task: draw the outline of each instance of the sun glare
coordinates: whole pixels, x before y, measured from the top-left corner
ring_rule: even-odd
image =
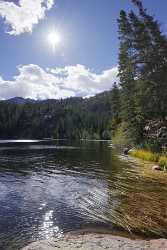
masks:
[[[61,42],[61,37],[59,33],[55,31],[53,31],[49,33],[48,36],[48,41],[51,46],[54,51],[55,49],[55,48],[59,46]]]

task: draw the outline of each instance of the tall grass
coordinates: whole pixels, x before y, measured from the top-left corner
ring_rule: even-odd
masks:
[[[158,162],[159,158],[159,154],[157,153],[153,153],[153,152],[141,149],[137,150],[134,150],[130,151],[130,155],[131,155],[133,156],[147,161]]]
[[[157,164],[162,167],[166,167],[167,169],[167,155],[162,155],[158,153],[153,153],[153,152],[141,149],[135,150],[133,150],[129,152],[130,155],[144,160],[147,161],[159,163]]]
[[[167,169],[167,156],[161,156],[160,155],[159,160],[158,162],[161,167],[166,167]]]

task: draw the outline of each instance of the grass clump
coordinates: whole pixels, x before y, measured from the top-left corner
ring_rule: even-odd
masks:
[[[147,161],[153,162],[157,162],[160,167],[164,167],[167,168],[167,155],[162,155],[158,153],[156,153],[142,149],[136,149],[129,152],[130,155],[141,159]]]
[[[137,150],[134,150],[130,151],[130,155],[131,155],[138,158],[148,161],[157,162],[159,161],[159,157],[160,157],[158,153],[153,153],[153,152],[141,149]]]
[[[159,160],[158,162],[161,167],[163,167],[167,168],[167,156],[161,156],[160,155]]]

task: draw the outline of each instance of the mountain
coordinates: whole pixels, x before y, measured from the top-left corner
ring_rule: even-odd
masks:
[[[33,99],[27,98],[26,99],[21,97],[13,97],[15,98],[11,98],[7,100],[4,101],[16,104],[20,104],[33,103],[40,102]]]

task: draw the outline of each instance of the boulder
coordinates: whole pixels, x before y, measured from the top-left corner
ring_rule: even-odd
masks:
[[[154,165],[152,168],[152,170],[161,171],[161,167],[157,165]]]
[[[124,148],[123,150],[123,154],[126,155],[128,155],[129,151],[129,148]]]

